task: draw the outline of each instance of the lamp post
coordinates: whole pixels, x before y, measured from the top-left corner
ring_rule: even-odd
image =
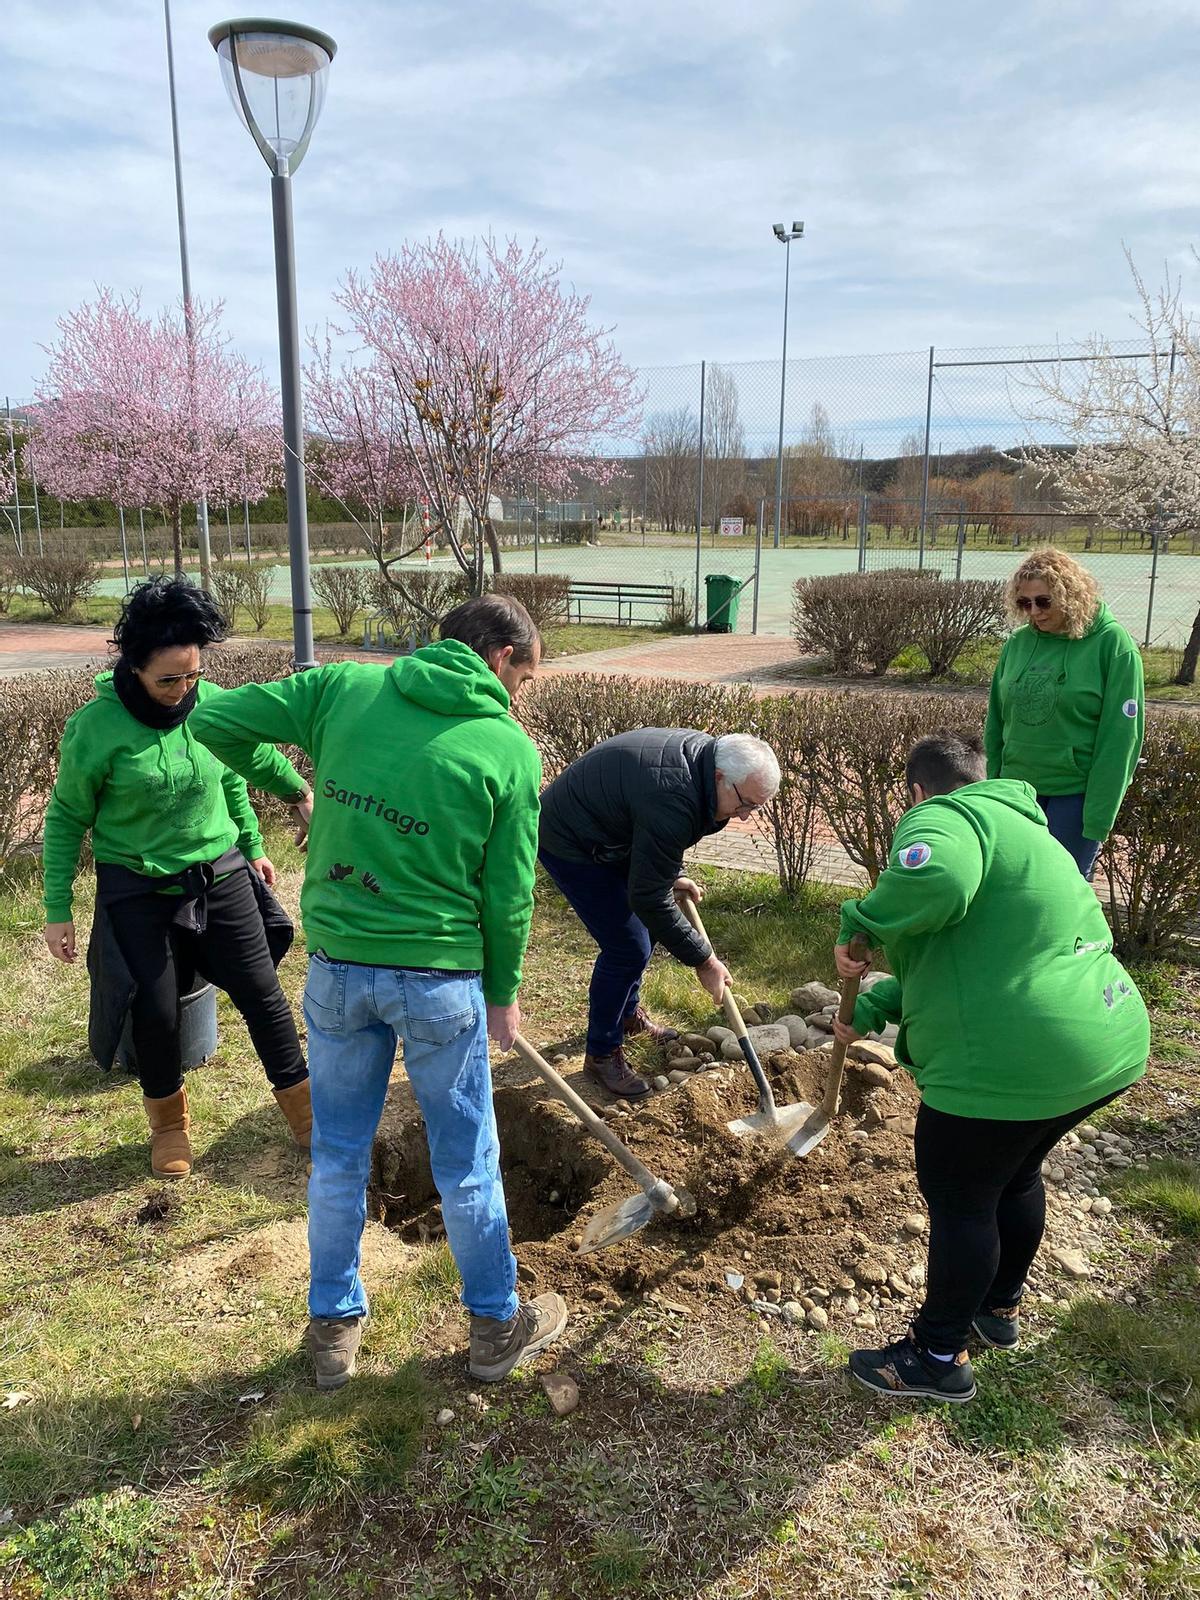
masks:
[[[789,230],[781,223],[773,223],[773,232],[776,239],[785,245],[785,289],[783,327],[783,343],[781,367],[781,387],[779,421],[774,547],[778,549],[781,543],[781,525],[783,482],[783,442],[786,387],[787,333],[790,276],[790,245],[793,239],[802,238],[805,223],[794,221]]]
[[[333,39],[319,30],[286,22],[253,18],[224,22],[210,29],[208,37],[219,57],[222,76],[235,109],[271,171],[290,567],[296,668],[302,670],[315,666],[309,562],[300,361],[290,177],[304,157],[323,104],[329,68],[337,48]]]

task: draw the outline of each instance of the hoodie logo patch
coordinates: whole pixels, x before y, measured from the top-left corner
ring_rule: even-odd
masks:
[[[906,847],[898,853],[898,863],[902,868],[915,869],[923,867],[931,858],[931,849],[927,843],[919,842]]]
[[[1139,705],[1137,699],[1128,699],[1123,704],[1122,709],[1124,714],[1131,719],[1135,719],[1139,713]]]

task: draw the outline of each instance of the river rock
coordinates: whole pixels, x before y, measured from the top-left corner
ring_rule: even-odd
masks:
[[[850,1059],[866,1064],[871,1064],[893,1070],[897,1064],[895,1052],[888,1046],[868,1040],[861,1040],[848,1047],[847,1054]]]
[[[854,1271],[856,1277],[860,1283],[867,1285],[877,1285],[886,1283],[888,1275],[887,1268],[879,1261],[868,1258],[856,1264]]]
[[[782,1315],[785,1322],[794,1325],[803,1323],[805,1319],[805,1311],[802,1305],[796,1300],[789,1300],[782,1305]]]
[[[823,1307],[815,1306],[806,1312],[806,1320],[809,1326],[819,1330],[827,1329],[829,1320],[827,1311]]]
[[[1112,1201],[1106,1196],[1099,1196],[1092,1199],[1090,1209],[1092,1215],[1108,1215],[1112,1210]]]
[[[815,1028],[807,1028],[803,1048],[808,1050],[821,1049],[832,1045],[832,1039],[830,1033],[814,1027]]]
[[[710,1043],[715,1045],[719,1048],[725,1040],[735,1038],[733,1031],[727,1027],[719,1025],[715,1025],[707,1030],[707,1038]]]
[[[795,988],[790,995],[790,1004],[795,1011],[802,1014],[818,1011],[829,1005],[839,1005],[840,999],[838,992],[819,982],[814,981]]]
[[[712,1041],[709,1035],[689,1032],[682,1035],[679,1043],[698,1056],[702,1056],[705,1052],[709,1051]]]
[[[819,1029],[826,1033],[830,1032],[830,1016],[824,1011],[816,1011],[806,1016],[805,1021],[811,1027]]]
[[[681,1084],[690,1080],[693,1075],[691,1071],[684,1070],[680,1068],[674,1068],[667,1073],[668,1083]]]
[[[437,1413],[436,1420],[437,1425],[443,1427],[447,1426],[455,1420],[455,1412],[449,1408],[443,1408]]]
[[[567,1416],[576,1409],[579,1403],[579,1389],[574,1380],[565,1374],[554,1373],[543,1376],[541,1381],[552,1408],[557,1416]]]
[[[1082,1279],[1092,1275],[1092,1268],[1080,1249],[1061,1246],[1051,1246],[1048,1253],[1064,1273],[1071,1278]]]
[[[788,1033],[791,1048],[799,1053],[806,1048],[809,1031],[808,1025],[804,1018],[794,1014],[787,1014],[779,1017],[774,1025],[786,1028]]]
[[[860,1080],[869,1087],[883,1088],[891,1087],[891,1075],[885,1067],[874,1064],[870,1064],[861,1067],[859,1073]]]
[[[670,1081],[667,1075],[663,1074],[659,1074],[653,1078],[652,1085],[655,1090],[662,1091],[670,1087]]]
[[[787,1029],[778,1023],[753,1025],[748,1028],[748,1037],[760,1059],[776,1052],[787,1052],[791,1047],[791,1041]],[[743,1059],[737,1039],[732,1037],[721,1044],[721,1052],[724,1059],[734,1061]]]
[[[887,981],[891,975],[885,972],[877,970],[872,970],[864,974],[860,981],[860,992],[868,992],[878,984]]]
[[[905,1232],[918,1237],[924,1233],[926,1225],[926,1219],[924,1215],[917,1213],[911,1213],[904,1218],[903,1225]]]

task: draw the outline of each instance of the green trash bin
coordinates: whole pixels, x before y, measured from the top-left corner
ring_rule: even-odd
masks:
[[[706,591],[706,630],[715,633],[736,632],[740,593],[743,585],[737,578],[722,574],[708,574],[705,579]]]

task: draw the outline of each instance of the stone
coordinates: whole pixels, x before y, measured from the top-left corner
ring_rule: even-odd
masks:
[[[1099,1130],[1093,1125],[1089,1123],[1082,1123],[1076,1130],[1082,1140],[1093,1140],[1097,1137]]]
[[[806,1049],[809,1030],[808,1024],[802,1017],[792,1014],[787,1014],[779,1017],[774,1025],[787,1028],[791,1048],[798,1052]]]
[[[818,1029],[827,1034],[831,1031],[830,1026],[830,1019],[824,1011],[816,1011],[806,1016],[804,1020],[809,1027]]]
[[[893,1050],[888,1046],[868,1040],[861,1040],[848,1047],[847,1054],[850,1059],[866,1064],[871,1064],[890,1069],[895,1069],[897,1061]]]
[[[761,1287],[777,1289],[781,1287],[782,1279],[781,1273],[776,1270],[764,1270],[754,1274],[754,1282]]]
[[[1051,1246],[1048,1252],[1049,1256],[1067,1276],[1076,1279],[1086,1278],[1092,1275],[1092,1268],[1080,1249],[1061,1246]]]
[[[829,1320],[827,1311],[823,1307],[815,1306],[807,1311],[806,1318],[808,1325],[819,1330],[827,1329]]]
[[[787,1029],[777,1024],[751,1025],[748,1029],[748,1037],[760,1060],[772,1053],[791,1050],[791,1041]],[[732,1037],[721,1044],[721,1054],[726,1061],[738,1061],[742,1059],[742,1051],[736,1039]]]
[[[863,975],[860,981],[860,992],[868,992],[878,984],[887,981],[891,975],[882,971],[872,970]]]
[[[894,1049],[899,1033],[899,1024],[889,1023],[875,1035],[879,1043]]]
[[[916,1236],[922,1235],[926,1227],[926,1217],[919,1213],[911,1213],[904,1218],[903,1227],[906,1233]]]
[[[1066,1173],[1064,1167],[1057,1165],[1051,1165],[1048,1175],[1052,1182],[1062,1184],[1066,1178]]]
[[[560,1052],[553,1055],[551,1058],[552,1064],[560,1065],[568,1062],[569,1058],[566,1053]]]
[[[1132,1166],[1132,1159],[1125,1155],[1120,1153],[1110,1154],[1107,1158],[1107,1164],[1114,1169],[1119,1170]]]
[[[455,1420],[455,1412],[449,1408],[442,1408],[436,1415],[436,1424],[442,1427],[447,1426]]]
[[[698,1058],[700,1062],[705,1066],[711,1065],[714,1061],[715,1057],[711,1050],[706,1050],[701,1052]]]
[[[909,1289],[909,1285],[896,1274],[889,1274],[887,1281],[888,1288],[895,1294],[901,1296],[907,1296]]]
[[[886,1088],[891,1085],[891,1075],[886,1067],[875,1064],[870,1064],[861,1067],[859,1073],[860,1080],[869,1087]]]
[[[914,1287],[922,1287],[926,1280],[926,1267],[924,1262],[916,1262],[905,1271],[905,1280]]]
[[[783,1321],[793,1325],[802,1323],[805,1319],[805,1311],[802,1305],[796,1300],[789,1300],[783,1304],[782,1309]]]
[[[767,1288],[762,1293],[763,1297],[770,1305],[779,1306],[782,1300],[782,1291],[778,1288]]]
[[[667,1073],[667,1079],[669,1083],[678,1084],[684,1083],[690,1080],[694,1074],[690,1071],[674,1068]]]
[[[567,1416],[577,1408],[580,1398],[578,1386],[573,1379],[564,1374],[553,1373],[542,1376],[541,1382],[552,1408],[557,1416]]]
[[[681,1036],[680,1044],[688,1049],[694,1054],[700,1056],[709,1051],[712,1040],[708,1035],[689,1032]]]
[[[710,1043],[715,1045],[719,1048],[726,1039],[736,1038],[732,1030],[727,1027],[719,1025],[715,1025],[707,1030],[707,1038]]]
[[[855,1264],[854,1273],[859,1282],[868,1285],[876,1285],[886,1283],[888,1275],[887,1268],[879,1261],[867,1258]]]
[[[910,1138],[915,1137],[916,1123],[914,1116],[890,1115],[883,1118],[883,1126],[890,1132],[895,1132]]]
[[[1091,1200],[1090,1210],[1092,1215],[1106,1216],[1112,1212],[1112,1201],[1106,1196],[1097,1196]]]
[[[743,1022],[749,1027],[758,1025],[764,1021],[758,1011],[757,1007],[739,1007]]]
[[[830,1298],[830,1291],[825,1287],[821,1285],[814,1285],[808,1291],[809,1295],[816,1300],[826,1300]]]
[[[845,1297],[842,1308],[849,1316],[857,1316],[860,1312],[861,1308],[858,1299],[852,1295]]]
[[[867,1311],[858,1316],[853,1319],[854,1326],[866,1329],[873,1329],[877,1324],[877,1319],[873,1312]]]
[[[820,1049],[832,1044],[831,1034],[814,1027],[807,1029],[802,1048],[807,1050]]]
[[[660,1074],[654,1077],[652,1081],[654,1089],[660,1092],[669,1088],[670,1084],[669,1078],[666,1075]]]
[[[790,1003],[796,1012],[803,1014],[820,1010],[830,1005],[836,1006],[841,1002],[838,992],[819,982],[813,981],[795,988],[790,995]]]

